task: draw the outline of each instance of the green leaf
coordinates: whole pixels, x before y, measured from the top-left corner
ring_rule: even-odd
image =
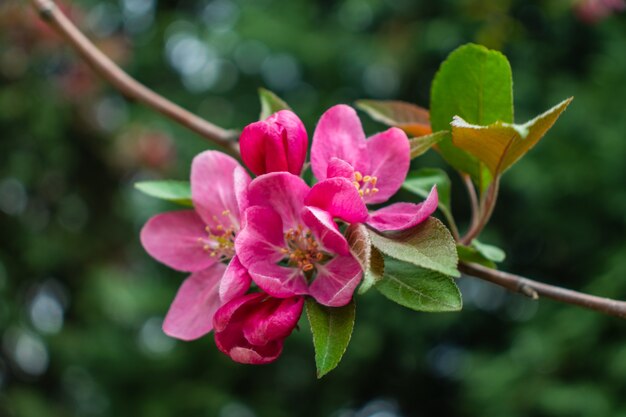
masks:
[[[472,242],[472,246],[486,258],[494,262],[502,262],[505,260],[506,256],[505,252],[501,248],[491,245],[482,243],[475,239]]]
[[[441,66],[434,79],[431,90],[431,122],[433,131],[448,130],[454,116],[459,116],[471,124],[486,125],[499,121],[513,123],[513,100],[511,68],[506,57],[500,53],[475,44],[469,44],[460,47],[451,53]],[[438,144],[438,149],[446,161],[459,171],[470,174],[473,179],[484,191],[492,179],[476,158],[453,144],[450,135]]]
[[[405,131],[408,135],[416,137],[430,134],[432,131],[430,125],[428,110],[410,103],[401,101],[383,100],[359,100],[354,104],[360,109],[365,112],[373,119],[389,126],[399,127]]]
[[[497,269],[497,265],[491,260],[487,258],[474,247],[459,244],[457,247],[458,256],[460,261],[470,263],[476,263],[493,269]]]
[[[455,241],[448,230],[438,219],[432,217],[416,227],[402,232],[383,235],[370,231],[370,237],[374,246],[387,256],[410,263],[423,268],[439,272],[446,275],[458,277],[460,273],[457,269],[458,258]]]
[[[364,272],[364,277],[362,282],[357,292],[361,295],[366,293],[370,289],[378,282],[383,279],[385,265],[383,256],[378,249],[372,246],[371,249],[370,263],[368,268],[366,272]]]
[[[274,93],[269,90],[263,88],[259,88],[259,95],[261,106],[260,120],[264,120],[268,117],[277,112],[281,110],[291,110],[288,104]]]
[[[571,102],[573,98],[568,98],[537,117],[522,125],[511,124],[498,121],[492,124],[485,126],[470,123],[456,116],[452,125],[452,136],[454,144],[470,153],[480,160],[489,170],[493,176],[500,175],[510,167],[537,144]]]
[[[459,311],[462,307],[462,301],[460,291],[452,278],[437,272],[417,267],[409,263],[386,257],[384,278],[376,284],[376,289],[389,299],[403,306],[417,311],[430,312],[440,312]]]
[[[452,219],[451,204],[451,182],[446,172],[440,169],[430,168],[424,168],[419,170],[409,172],[405,181],[403,184],[403,188],[423,198],[427,198],[433,186],[436,185],[439,199],[439,208],[448,219]]]
[[[355,319],[355,304],[352,300],[348,305],[341,307],[328,307],[318,304],[315,300],[308,298],[306,302],[306,310],[312,333],[315,351],[315,358],[317,370],[317,377],[321,378],[335,368],[339,363],[348,346],[351,337]]]
[[[445,131],[440,131],[428,135],[412,138],[409,140],[410,144],[410,158],[414,159],[428,151],[430,148],[448,136],[449,132]]]
[[[135,188],[148,195],[157,198],[169,201],[186,206],[193,206],[191,195],[191,187],[189,181],[164,180],[160,181],[147,181],[135,183]]]

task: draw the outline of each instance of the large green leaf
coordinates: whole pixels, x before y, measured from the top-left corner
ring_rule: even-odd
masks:
[[[373,245],[385,255],[401,260],[426,269],[439,272],[446,275],[458,277],[460,273],[457,269],[458,258],[455,241],[448,230],[438,219],[431,217],[415,228],[398,233],[382,235],[370,230],[370,237]]]
[[[163,180],[159,181],[147,181],[135,183],[135,188],[148,195],[157,198],[169,201],[186,206],[193,206],[191,195],[191,187],[189,181]]]
[[[318,378],[320,378],[335,368],[339,363],[348,346],[351,337],[355,319],[355,304],[352,300],[348,305],[341,307],[328,307],[320,305],[314,299],[308,298],[306,304],[306,310],[312,333],[315,351],[315,358]]]
[[[494,177],[500,175],[510,167],[537,144],[571,102],[572,97],[563,101],[537,117],[522,125],[498,122],[485,126],[469,123],[463,119],[456,116],[452,124],[452,136],[454,144],[472,154],[484,164]]]
[[[376,284],[376,289],[389,299],[408,308],[418,311],[431,312],[444,312],[461,310],[462,306],[461,294],[453,279],[440,273],[415,266],[409,263],[386,257],[385,262],[385,271],[383,279]]]
[[[259,88],[259,95],[261,106],[260,120],[264,120],[272,114],[281,110],[291,110],[288,104],[274,93],[269,90],[263,88]]]
[[[469,44],[460,47],[451,53],[441,66],[434,79],[431,90],[431,102],[430,117],[433,131],[448,130],[454,116],[459,116],[471,124],[486,125],[499,121],[513,123],[513,96],[511,68],[506,57],[500,53],[475,44]],[[453,144],[450,135],[438,144],[438,149],[446,161],[459,171],[470,174],[483,191],[492,179],[476,158]]]
[[[364,111],[373,119],[389,126],[399,127],[405,131],[408,135],[416,137],[431,134],[431,130],[428,110],[407,102],[387,100],[360,100],[355,103],[358,108]]]
[[[433,186],[436,185],[438,194],[439,208],[446,217],[450,220],[452,219],[451,204],[451,182],[446,172],[440,169],[432,168],[424,168],[419,170],[409,172],[405,181],[403,184],[403,188],[423,198],[427,198]]]

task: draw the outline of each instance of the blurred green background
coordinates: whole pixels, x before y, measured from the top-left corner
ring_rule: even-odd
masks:
[[[160,330],[161,321],[183,277],[150,259],[139,246],[138,231],[148,216],[174,207],[139,194],[131,184],[143,179],[188,177],[190,159],[207,144],[177,125],[125,99],[91,73],[59,39],[38,20],[23,1],[2,0],[0,14],[0,417],[98,416],[341,417],[460,416],[502,417],[531,416],[626,416],[626,350],[624,321],[545,300],[534,302],[472,278],[460,279],[466,308],[458,314],[418,314],[391,303],[373,291],[357,300],[357,323],[352,342],[341,366],[321,381],[316,380],[312,345],[306,323],[287,340],[283,356],[272,365],[257,367],[237,365],[217,351],[210,336],[188,344],[168,339]],[[67,7],[73,19],[110,56],[141,81],[202,116],[225,127],[240,128],[258,117],[257,87],[265,86],[288,100],[312,133],[316,120],[328,106],[361,98],[396,98],[427,106],[431,81],[438,66],[457,45],[472,41],[503,51],[513,64],[517,122],[523,122],[571,95],[577,98],[542,143],[503,178],[500,203],[482,240],[503,247],[509,256],[502,268],[594,294],[626,299],[626,16],[618,14],[599,19],[574,1],[408,0],[204,0],[198,1],[80,0]],[[466,197],[454,174],[454,214],[465,223],[468,216]],[[415,162],[415,167],[444,165],[432,151]],[[362,115],[369,133],[382,128]]]

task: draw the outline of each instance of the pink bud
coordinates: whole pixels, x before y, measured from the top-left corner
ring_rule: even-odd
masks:
[[[214,321],[215,341],[218,348],[237,362],[249,364],[264,364],[276,360],[282,351],[284,339],[289,336],[297,324],[303,308],[304,298],[299,296],[282,299],[271,297],[264,293],[254,293],[235,298],[223,306],[214,314]]]
[[[305,127],[299,118],[292,112],[288,110],[282,110],[261,121],[253,123],[245,127],[240,137],[240,145],[242,158],[244,162],[256,176],[271,172],[286,171],[296,175],[300,175],[305,159],[308,145],[308,138]]]

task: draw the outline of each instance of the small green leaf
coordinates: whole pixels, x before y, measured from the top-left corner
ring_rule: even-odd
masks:
[[[522,125],[516,125],[499,121],[485,126],[470,123],[456,116],[452,125],[452,136],[454,144],[470,153],[484,163],[494,177],[500,175],[510,167],[537,144],[571,102],[572,98],[563,101],[537,117]]]
[[[469,44],[460,47],[451,53],[442,64],[433,81],[431,92],[431,122],[433,131],[448,130],[454,116],[459,116],[471,124],[486,125],[499,121],[513,123],[513,96],[511,68],[506,57],[500,53],[475,44]],[[489,174],[476,158],[453,144],[449,135],[437,145],[440,153],[448,163],[458,170],[469,174],[482,191],[486,189],[492,179]]]
[[[453,279],[447,276],[437,272],[417,267],[409,263],[386,257],[384,278],[376,284],[376,289],[389,299],[403,306],[417,311],[430,312],[442,312],[459,311],[462,307],[462,301],[460,292]]]
[[[494,269],[497,269],[497,265],[491,260],[487,258],[476,249],[476,248],[459,244],[457,247],[458,254],[460,262],[475,263]]]
[[[445,131],[440,131],[428,135],[412,138],[409,140],[410,144],[410,158],[414,159],[428,151],[430,148],[442,140],[447,136],[449,132]]]
[[[358,108],[365,112],[373,119],[389,126],[399,127],[405,131],[408,135],[416,137],[430,134],[432,131],[430,127],[429,114],[428,110],[407,102],[387,100],[360,100],[355,103]]]
[[[352,300],[348,305],[341,307],[328,307],[318,304],[315,300],[308,298],[306,302],[306,310],[312,333],[315,351],[315,358],[317,370],[317,377],[321,378],[335,368],[339,363],[348,346],[351,337],[355,319],[355,304]]]
[[[405,181],[403,184],[403,188],[423,198],[427,198],[433,186],[436,185],[439,199],[439,208],[448,219],[452,219],[451,206],[451,182],[446,172],[440,169],[430,168],[424,168],[419,170],[409,172]]]
[[[502,262],[505,260],[506,256],[505,252],[501,248],[491,245],[482,243],[475,239],[472,242],[472,246],[486,258],[494,262]]]
[[[259,95],[261,106],[260,120],[264,120],[271,115],[281,110],[291,110],[288,104],[274,93],[269,90],[263,88],[259,88]]]
[[[368,268],[366,272],[364,272],[364,277],[362,282],[357,292],[361,295],[364,294],[383,278],[385,265],[383,256],[378,249],[372,246],[371,249],[370,263]]]
[[[135,188],[148,195],[157,198],[169,201],[186,206],[193,206],[191,195],[191,187],[188,181],[164,180],[160,181],[147,181],[135,183]]]
[[[448,230],[438,219],[431,217],[423,223],[412,229],[397,233],[383,235],[370,231],[370,237],[374,246],[387,256],[410,263],[426,269],[439,272],[446,275],[458,277],[460,273],[457,269],[458,258],[455,241]]]

